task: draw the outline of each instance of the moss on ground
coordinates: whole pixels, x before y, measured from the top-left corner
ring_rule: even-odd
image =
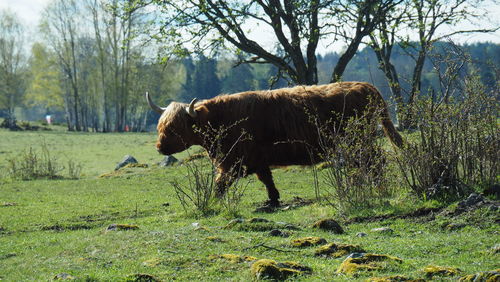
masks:
[[[451,277],[459,275],[462,271],[460,269],[452,267],[446,267],[430,265],[426,267],[425,267],[423,271],[424,272],[426,277],[428,278],[432,278],[437,276],[440,277]]]
[[[295,276],[303,274],[309,274],[313,271],[308,267],[307,267],[295,262],[289,262],[279,263],[273,260],[267,259],[260,259],[252,264],[251,268],[251,272],[255,278],[259,279],[263,279],[284,280],[292,276]]]
[[[331,243],[321,246],[315,250],[315,255],[317,256],[321,256],[336,257],[334,258],[340,257],[356,252],[360,253],[364,253],[365,251],[358,245],[345,244],[335,243]]]
[[[341,273],[351,275],[359,274],[360,272],[378,270],[383,270],[391,266],[397,265],[402,263],[402,260],[396,257],[381,254],[365,253],[355,253],[351,256],[344,260],[337,270],[337,273]]]
[[[324,238],[318,237],[302,237],[304,238],[300,238],[291,240],[291,243],[290,243],[292,247],[305,247],[314,246],[322,244],[324,244],[327,242]]]

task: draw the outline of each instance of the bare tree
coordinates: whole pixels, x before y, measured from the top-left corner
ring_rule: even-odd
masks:
[[[296,84],[314,84],[318,83],[316,50],[320,40],[335,40],[336,36],[344,35],[348,47],[332,72],[332,82],[340,79],[348,63],[356,52],[363,38],[372,32],[379,22],[379,16],[401,1],[381,1],[365,0],[361,1],[323,0],[285,0],[225,1],[209,0],[165,1],[153,0],[160,8],[164,18],[160,30],[160,36],[167,37],[177,52],[182,52],[186,47],[204,51],[229,44],[229,45],[254,56],[242,62],[251,63],[269,63],[274,65]],[[257,29],[265,28],[267,36],[272,38],[277,44],[273,46],[266,44],[266,39],[258,39]],[[352,36],[344,28],[355,27],[355,32]]]
[[[24,41],[24,30],[16,15],[8,11],[0,11],[0,109],[6,109],[6,124],[8,128],[15,128],[15,121],[14,108],[19,105],[24,92],[22,80],[22,69],[25,63],[26,59],[24,55],[25,48]]]
[[[398,1],[390,0],[365,0],[361,1],[357,0],[345,0],[336,1],[329,14],[336,21],[334,34],[336,35],[336,38],[341,38],[346,41],[347,47],[343,54],[340,57],[333,71],[331,78],[331,82],[340,81],[349,61],[353,58],[362,42],[365,37],[373,33],[379,25],[383,23],[386,18],[390,16],[388,13],[404,1],[400,0]]]
[[[87,0],[86,5],[92,16],[92,22],[94,30],[95,42],[97,49],[97,61],[99,65],[100,77],[100,90],[102,94],[103,114],[103,122],[102,129],[105,133],[111,131],[111,94],[110,92],[111,88],[107,83],[107,73],[109,69],[108,62],[109,64],[108,54],[107,50],[109,45],[105,34],[106,12],[102,1],[98,0]]]
[[[424,65],[434,44],[456,34],[484,32],[494,32],[499,28],[467,29],[452,29],[452,31],[444,31],[446,27],[453,27],[458,23],[480,17],[485,11],[480,6],[486,1],[480,0],[473,1],[459,0],[448,1],[444,0],[406,0],[403,4],[395,7],[388,13],[384,14],[378,25],[377,29],[370,36],[370,45],[373,49],[377,57],[380,69],[384,72],[394,98],[398,107],[398,116],[403,127],[409,126],[404,120],[410,120],[410,117],[406,117],[403,108],[412,104],[421,91],[421,82]],[[411,89],[406,100],[404,99],[400,82],[401,78],[391,61],[393,47],[398,44],[415,62],[410,80]],[[409,34],[417,34],[416,38],[409,36]]]
[[[80,108],[79,85],[78,78],[77,59],[76,54],[78,30],[79,6],[75,0],[55,0],[44,10],[44,21],[42,24],[42,30],[49,44],[57,56],[59,63],[64,74],[67,78],[68,84],[67,93],[65,97],[67,117],[68,130],[74,130],[81,131]]]

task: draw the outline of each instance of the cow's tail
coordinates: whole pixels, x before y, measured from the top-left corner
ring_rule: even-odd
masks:
[[[381,121],[383,130],[386,136],[390,139],[393,144],[400,148],[402,147],[404,142],[402,137],[397,130],[394,125],[387,110],[388,109],[385,109],[381,117]]]

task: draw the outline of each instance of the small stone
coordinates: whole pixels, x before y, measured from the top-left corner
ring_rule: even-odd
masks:
[[[316,222],[311,226],[314,228],[316,228],[332,232],[336,234],[343,234],[344,232],[344,230],[342,228],[335,220],[331,219],[324,219]]]
[[[465,209],[476,205],[485,201],[484,197],[475,193],[471,193],[468,197],[468,198],[458,203],[458,207],[460,208],[464,208]]]
[[[265,223],[270,222],[270,221],[264,218],[250,218],[252,219],[248,219],[247,222],[252,223]]]
[[[284,232],[278,229],[274,229],[272,230],[268,233],[270,237],[271,236],[278,237],[283,237],[285,238],[290,236],[291,235],[287,232]]]
[[[197,228],[201,226],[200,223],[196,222],[195,222],[191,224],[192,227]]]
[[[317,256],[321,256],[334,257],[336,258],[344,256],[349,254],[366,252],[358,245],[342,244],[334,243],[330,243],[320,247],[315,250],[315,255]]]
[[[1,204],[0,203],[0,207],[8,207],[17,206],[18,204],[14,202],[5,202]]]
[[[126,155],[121,162],[119,162],[115,168],[115,170],[117,170],[129,164],[137,164],[138,162],[133,156],[127,155]]]
[[[358,237],[364,237],[368,236],[368,234],[363,232],[359,232],[355,235]]]
[[[364,252],[355,252],[351,253],[348,257],[347,255],[346,259],[349,258],[360,258],[366,255],[366,253]]]
[[[163,160],[157,164],[161,167],[164,167],[171,166],[179,161],[174,157],[170,155],[166,155]]]
[[[499,254],[500,252],[500,244],[498,244],[494,245],[491,249],[490,252],[494,254]]]
[[[393,234],[394,230],[390,228],[386,227],[379,227],[381,228],[377,228],[371,229],[371,232],[383,234]]]

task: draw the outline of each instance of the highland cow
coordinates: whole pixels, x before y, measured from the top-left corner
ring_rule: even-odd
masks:
[[[260,181],[266,185],[270,206],[279,206],[279,193],[274,184],[270,166],[311,165],[321,161],[318,151],[320,146],[320,135],[317,127],[311,120],[312,116],[321,122],[332,122],[335,127],[343,126],[339,119],[346,120],[357,115],[369,119],[374,115],[365,115],[373,103],[381,113],[379,117],[385,134],[397,146],[402,146],[402,139],[390,119],[386,104],[378,90],[371,84],[363,82],[340,82],[324,85],[295,87],[264,91],[251,91],[228,95],[223,95],[197,102],[196,98],[189,104],[173,102],[166,108],[156,106],[146,92],[146,98],[152,109],[161,114],[157,127],[159,136],[156,146],[161,154],[168,155],[180,152],[194,145],[200,145],[206,149],[210,157],[217,164],[218,173],[216,184],[218,195],[222,195],[231,184],[232,174],[236,165],[243,166],[247,174],[255,173]],[[207,143],[203,133],[209,127],[213,129],[224,128],[228,131],[219,141],[220,147],[216,153],[211,144]],[[224,156],[221,162],[217,152]],[[243,134],[247,134],[247,138],[241,138]]]

